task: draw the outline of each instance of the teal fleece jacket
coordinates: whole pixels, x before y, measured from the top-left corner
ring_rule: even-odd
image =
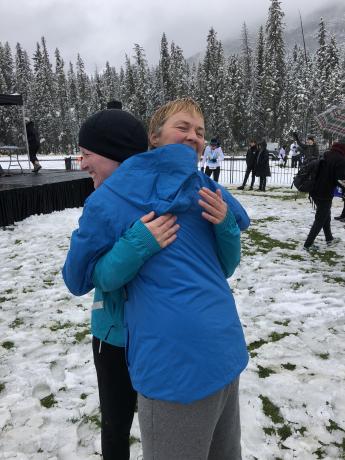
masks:
[[[95,287],[94,300],[92,308],[91,327],[92,334],[100,340],[113,345],[121,347],[125,345],[124,323],[124,305],[126,298],[126,290],[125,285],[134,278],[144,263],[161,249],[155,238],[143,223],[139,219],[114,245],[112,249],[105,254],[98,260],[93,273],[93,283]],[[240,261],[240,230],[232,213],[229,208],[226,217],[221,223],[213,226],[217,244],[217,254],[224,274],[227,278],[232,275]]]

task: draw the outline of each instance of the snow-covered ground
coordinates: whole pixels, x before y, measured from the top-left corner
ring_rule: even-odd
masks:
[[[233,191],[251,215],[252,225],[243,236],[243,254],[241,263],[230,281],[245,330],[251,361],[241,380],[241,400],[243,460],[338,459],[345,458],[345,273],[344,247],[345,227],[343,223],[332,221],[334,236],[341,237],[341,243],[328,249],[320,235],[320,251],[314,254],[305,253],[301,248],[313,218],[313,210],[305,197],[294,200],[295,194],[289,189],[272,189],[265,193]],[[47,215],[34,216],[0,231],[0,460],[100,460],[100,440],[98,398],[89,331],[91,294],[80,298],[73,297],[64,286],[60,273],[68,247],[70,233],[76,226],[81,209],[71,209]],[[135,418],[133,429],[132,460],[141,458],[139,424]],[[333,214],[338,215],[342,206],[342,201],[335,198]]]

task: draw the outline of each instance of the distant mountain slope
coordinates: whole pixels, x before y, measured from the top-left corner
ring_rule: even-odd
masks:
[[[306,16],[302,16],[303,25],[306,44],[307,49],[313,53],[318,48],[317,37],[321,16],[324,20],[327,32],[335,35],[338,45],[345,46],[345,1],[343,2],[325,6]],[[287,50],[292,49],[295,44],[303,46],[303,42],[301,33],[300,20],[296,10],[296,17],[294,22],[290,21],[286,23],[285,32],[285,42]],[[241,46],[241,33],[237,38],[233,38],[223,41],[224,52],[226,56],[239,53]],[[251,43],[252,49],[255,49],[255,45],[257,34],[260,24],[258,24],[257,29],[253,28],[249,28],[249,34],[251,38]],[[196,63],[203,57],[203,51],[195,54],[188,59],[189,63]]]

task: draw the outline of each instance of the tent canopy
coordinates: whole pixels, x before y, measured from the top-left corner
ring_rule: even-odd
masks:
[[[0,105],[18,105],[22,106],[23,104],[23,99],[21,95],[14,95],[0,94]]]

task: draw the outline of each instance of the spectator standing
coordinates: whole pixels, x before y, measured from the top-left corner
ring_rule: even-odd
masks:
[[[299,153],[298,146],[296,141],[295,141],[290,145],[290,149],[289,156],[291,156],[291,167],[293,168],[298,167],[299,163]]]
[[[257,156],[257,160],[255,168],[255,176],[260,178],[259,187],[258,191],[266,191],[266,187],[267,177],[271,176],[270,168],[269,163],[269,154],[267,148],[267,143],[263,139],[259,145],[259,151]]]
[[[279,152],[278,157],[279,155],[279,166],[281,167],[285,167],[286,165],[287,160],[286,147],[284,144],[280,149]]]
[[[254,185],[255,179],[255,167],[257,159],[258,151],[259,151],[258,146],[256,140],[252,139],[249,144],[249,147],[246,154],[246,170],[242,185],[237,188],[238,190],[242,190],[244,189],[250,174],[251,173],[252,174],[251,179],[250,190],[252,190]]]
[[[26,119],[26,128],[27,138],[29,149],[29,154],[30,160],[34,167],[33,172],[37,173],[42,167],[38,161],[37,154],[40,148],[40,140],[38,132],[35,126],[33,121],[29,119]]]
[[[305,144],[301,142],[296,131],[295,133],[294,131],[293,135],[300,149],[303,156],[303,164],[306,164],[314,160],[320,159],[319,158],[319,149],[314,136],[312,135],[308,135],[307,138],[307,143]]]
[[[220,168],[221,162],[224,158],[223,152],[216,138],[211,138],[210,145],[205,148],[202,163],[202,168],[206,164],[205,174],[210,178],[213,173],[213,178],[215,182],[218,182],[220,173]]]
[[[334,189],[337,185],[339,180],[345,180],[345,139],[340,142],[335,142],[329,151],[325,152],[323,161],[321,161],[314,189],[310,194],[316,206],[316,211],[314,221],[304,245],[306,251],[319,249],[314,243],[315,239],[322,229],[325,235],[326,245],[331,246],[339,240],[333,237],[331,229],[331,209]]]

